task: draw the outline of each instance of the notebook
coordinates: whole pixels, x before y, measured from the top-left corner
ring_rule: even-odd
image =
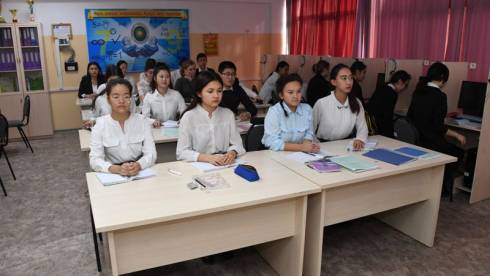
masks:
[[[122,176],[118,174],[106,173],[96,173],[96,176],[101,183],[105,186],[108,186],[122,183],[129,182],[133,180],[143,179],[151,177],[156,176],[156,173],[150,168],[146,168],[148,169],[142,170],[137,174],[139,175],[129,177],[125,176]]]
[[[377,169],[378,167],[377,165],[367,160],[360,159],[360,158],[349,155],[345,155],[343,156],[339,156],[330,158],[331,161],[351,171],[356,173],[371,170]]]
[[[337,172],[341,170],[341,168],[337,163],[333,162],[329,159],[319,159],[321,160],[317,160],[304,163],[309,167],[320,173],[333,172]]]
[[[223,169],[237,166],[237,165],[246,163],[246,161],[240,159],[236,159],[234,163],[229,165],[221,166],[217,166],[210,163],[204,162],[192,162],[191,165],[196,168],[204,172],[209,172]]]
[[[397,166],[411,161],[415,160],[415,158],[386,149],[382,148],[380,148],[367,152],[362,155],[373,159],[382,161],[390,164],[397,165]]]
[[[161,125],[165,128],[178,128],[179,126],[179,125],[178,121],[168,120],[164,122]]]

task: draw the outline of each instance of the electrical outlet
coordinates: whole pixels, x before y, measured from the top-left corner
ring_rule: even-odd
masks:
[[[475,62],[471,62],[470,64],[469,62],[469,69],[476,69],[477,65]]]

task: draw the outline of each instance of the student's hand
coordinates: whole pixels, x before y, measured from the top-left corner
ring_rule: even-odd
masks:
[[[95,120],[86,120],[82,122],[82,126],[85,128],[90,128],[94,126],[95,124]]]
[[[355,151],[359,151],[363,149],[364,147],[365,142],[364,144],[364,142],[358,139],[355,139],[353,142],[353,150]]]
[[[221,166],[226,164],[224,163],[226,158],[225,155],[221,154],[200,154],[198,160],[199,161],[207,162],[217,166]]]
[[[154,128],[160,128],[161,126],[161,122],[160,121],[155,119],[152,125],[153,125]]]
[[[456,138],[461,145],[465,145],[466,143],[466,137],[464,135],[458,134]]]
[[[224,165],[228,165],[233,163],[235,160],[237,156],[237,152],[233,150],[229,151],[223,156],[225,156]]]
[[[122,165],[122,167],[125,167],[129,176],[133,176],[136,175],[141,171],[141,167],[139,163],[137,162],[127,162]]]
[[[250,120],[251,116],[252,115],[248,112],[243,112],[239,114],[239,118],[241,122]]]
[[[109,172],[114,174],[118,174],[123,176],[127,176],[128,174],[128,172],[126,168],[121,165],[111,165],[109,168]]]
[[[302,144],[302,151],[305,152],[311,152],[316,153],[320,151],[320,147],[319,144],[315,143],[314,143],[310,140],[304,140]]]

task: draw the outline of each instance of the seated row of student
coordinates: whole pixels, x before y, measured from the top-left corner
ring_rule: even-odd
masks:
[[[143,102],[142,113],[144,116],[152,119],[153,126],[159,128],[163,122],[170,120],[178,120],[179,114],[183,114],[186,108],[186,106],[183,96],[177,91],[169,88],[171,82],[170,77],[170,69],[164,65],[160,65],[154,68],[153,78],[151,82],[151,87],[154,92],[146,95]]]
[[[137,84],[137,88],[139,96],[140,102],[144,102],[144,99],[147,94],[151,94],[152,93],[154,89],[151,88],[151,84],[153,79],[153,73],[156,63],[155,59],[150,58],[146,60],[145,65],[144,72],[140,73],[139,80]]]
[[[174,88],[181,93],[184,98],[185,102],[190,102],[192,98],[193,94],[192,81],[194,78],[196,74],[196,65],[194,61],[190,60],[184,60],[181,64],[180,72],[182,76],[182,77],[177,80]]]
[[[449,70],[447,66],[439,62],[435,62],[429,67],[426,80],[418,84],[413,96],[407,115],[411,120],[419,132],[419,141],[421,146],[436,151],[451,155],[457,157],[459,162],[447,164],[444,173],[442,196],[449,196],[452,192],[454,175],[464,155],[464,151],[446,140],[446,137],[451,137],[455,139],[463,146],[466,142],[466,138],[457,132],[447,128],[444,122],[447,112],[447,95],[440,89],[445,85],[449,78]]]
[[[313,109],[313,128],[317,137],[321,140],[328,141],[344,139],[354,136],[353,146],[354,150],[359,150],[363,148],[368,136],[368,130],[365,118],[364,110],[360,100],[352,93],[353,81],[352,73],[349,67],[343,64],[338,64],[331,70],[330,77],[330,82],[335,88],[332,94],[317,101]]]
[[[352,73],[353,79],[352,92],[354,96],[358,98],[361,102],[364,108],[366,107],[365,102],[363,96],[362,88],[359,83],[363,81],[365,78],[367,71],[367,66],[361,61],[356,61],[351,65],[350,69]]]
[[[124,175],[136,175],[139,171],[152,166],[155,162],[157,155],[155,146],[151,131],[151,127],[146,120],[144,116],[130,112],[130,107],[132,100],[132,86],[127,80],[119,78],[109,81],[106,91],[108,100],[111,107],[111,114],[99,117],[91,133],[90,152],[90,166],[94,171],[103,172],[107,172]]]
[[[234,113],[230,110],[219,106],[223,95],[222,88],[224,83],[218,74],[207,71],[198,74],[193,83],[195,90],[193,100],[181,118],[180,122],[176,153],[177,160],[209,162],[215,165],[224,165],[233,163],[238,156],[245,153],[242,140],[236,125]]]
[[[368,111],[370,115],[374,116],[377,128],[379,134],[387,137],[394,138],[394,110],[398,97],[398,93],[400,93],[408,87],[411,77],[405,70],[399,70],[394,73],[386,84],[374,92],[368,103]]]
[[[266,80],[263,85],[259,93],[259,97],[263,100],[263,102],[267,104],[270,103],[274,103],[278,101],[278,99],[275,99],[275,95],[277,95],[277,91],[275,91],[276,85],[277,80],[282,76],[288,75],[289,71],[289,64],[285,61],[280,61],[277,65],[274,72],[271,73]]]
[[[223,92],[222,99],[220,103],[220,106],[229,108],[236,115],[238,115],[238,107],[240,103],[245,107],[246,111],[239,114],[240,121],[246,121],[257,114],[257,108],[248,96],[244,90],[239,84],[236,80],[236,67],[234,63],[230,61],[224,61],[219,64],[218,70],[220,74],[223,81]]]
[[[315,74],[308,83],[306,94],[307,102],[312,108],[318,100],[329,95],[332,91],[332,87],[329,81],[330,68],[330,64],[325,60],[321,60],[313,65],[313,70]]]
[[[90,62],[87,66],[86,74],[82,78],[79,85],[78,96],[80,98],[95,98],[97,89],[101,84],[105,82],[105,79],[102,73],[100,66],[97,62]]]
[[[278,79],[276,83],[276,90],[280,99],[278,103],[269,108],[265,118],[264,131],[264,135],[262,139],[262,143],[271,150],[280,151],[280,150],[291,151],[316,152],[320,150],[318,143],[314,142],[314,136],[312,124],[312,108],[307,104],[301,102],[302,95],[301,90],[302,84],[302,80],[300,76],[296,74],[289,74]]]

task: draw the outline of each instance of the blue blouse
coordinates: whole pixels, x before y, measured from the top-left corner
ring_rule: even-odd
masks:
[[[267,147],[274,151],[284,150],[284,143],[302,143],[305,139],[309,140],[313,140],[312,113],[312,109],[308,104],[300,103],[295,112],[292,112],[289,108],[286,103],[283,103],[284,111],[283,109],[279,102],[269,109],[265,118],[264,133],[262,143]],[[289,116],[285,116],[284,109]]]

